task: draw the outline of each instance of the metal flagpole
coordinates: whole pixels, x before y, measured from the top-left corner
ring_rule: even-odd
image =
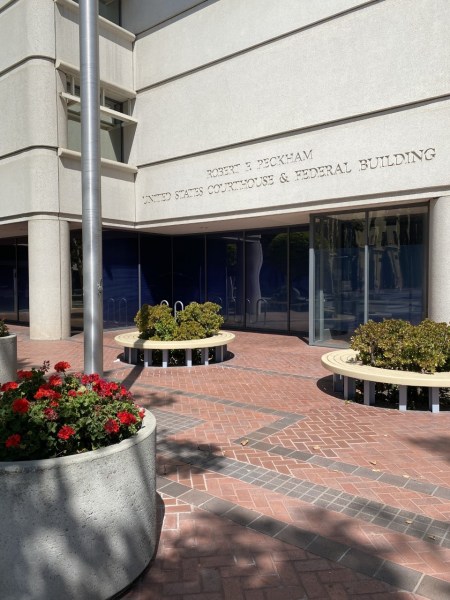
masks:
[[[103,301],[102,256],[101,201],[100,168],[100,106],[98,23],[98,0],[80,0],[80,35],[81,111],[82,190],[82,235],[83,257],[83,299],[84,321],[84,373],[95,373],[103,374]]]

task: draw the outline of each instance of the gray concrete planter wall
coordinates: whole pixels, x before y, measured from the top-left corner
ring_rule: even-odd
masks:
[[[4,337],[0,337],[0,384],[11,381],[15,381],[17,376],[17,338],[16,334],[11,334]]]
[[[155,464],[156,420],[147,410],[143,426],[136,436],[109,447],[80,455],[44,460],[0,463],[0,598],[6,600],[104,600],[118,593],[131,583],[144,569],[153,555],[156,542],[156,507]]]

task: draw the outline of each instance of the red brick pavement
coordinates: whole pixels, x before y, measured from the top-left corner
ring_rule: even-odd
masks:
[[[437,544],[432,535],[419,538],[402,531],[323,507],[205,467],[189,463],[181,449],[224,457],[255,469],[259,467],[311,484],[316,484],[421,516],[448,523],[450,512],[450,411],[437,414],[415,411],[404,412],[346,402],[332,392],[330,375],[320,366],[320,357],[326,349],[309,347],[297,337],[239,332],[230,348],[233,357],[223,364],[189,368],[130,367],[119,361],[121,352],[114,342],[115,331],[104,335],[104,375],[124,380],[144,405],[196,424],[167,436],[158,456],[159,474],[188,488],[253,512],[326,541],[331,549],[335,543],[385,564],[373,577],[348,567],[351,563],[330,560],[330,550],[311,552],[298,545],[277,539],[202,508],[201,502],[190,502],[161,491],[161,528],[158,552],[151,565],[124,597],[128,600],[160,599],[243,600],[378,598],[446,598],[448,589],[438,582],[450,582],[450,544]],[[83,368],[82,334],[57,342],[29,341],[27,328],[12,327],[19,335],[19,366],[39,365],[44,360],[68,360],[76,371]],[[260,428],[275,427],[263,440],[267,445],[331,460],[316,464],[276,454],[266,447],[259,448],[240,444]],[[280,415],[264,412],[268,407],[299,416],[296,421],[277,429]],[[427,489],[400,486],[399,481],[430,484],[441,491],[433,496]],[[334,467],[332,461],[367,468],[359,475]],[[372,472],[391,475],[393,480],[377,481],[367,476]],[[416,584],[408,583],[408,572],[425,575]],[[221,401],[236,401],[246,406],[231,406]]]

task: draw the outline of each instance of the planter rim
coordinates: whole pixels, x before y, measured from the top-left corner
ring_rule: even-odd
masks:
[[[6,336],[0,336],[0,342],[3,339],[7,339],[13,337],[17,337],[17,334],[15,333],[11,333]]]
[[[145,409],[145,415],[143,425],[137,434],[118,443],[105,447],[94,450],[68,456],[19,461],[0,461],[0,472],[12,473],[31,472],[41,471],[58,468],[63,468],[68,465],[73,464],[101,459],[134,446],[152,434],[156,428],[156,420],[154,416],[148,409]]]
[[[170,341],[161,340],[143,339],[139,338],[139,332],[138,330],[117,335],[114,339],[120,346],[143,350],[147,349],[156,350],[171,350],[198,349],[210,347],[216,347],[226,345],[232,342],[235,338],[235,334],[221,329],[216,335],[204,338],[199,338],[188,340],[168,340]]]

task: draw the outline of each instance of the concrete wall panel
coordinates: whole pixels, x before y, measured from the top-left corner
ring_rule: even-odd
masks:
[[[0,161],[0,218],[5,219],[19,217],[28,213],[51,212],[58,212],[58,159],[55,151],[40,149],[36,149],[31,151],[12,156]]]
[[[104,222],[115,222],[127,225],[134,225],[135,215],[134,173],[126,173],[110,167],[102,166],[101,188],[102,202],[102,214]],[[61,157],[59,167],[60,197],[61,214],[73,215],[81,219],[81,208],[82,204],[81,191],[81,166],[79,158]]]
[[[134,113],[140,121],[132,160],[136,164],[144,164],[265,137],[382,110],[448,94],[450,90],[450,54],[442,51],[447,46],[450,27],[450,4],[445,0],[423,0],[419,2],[403,0],[378,3],[256,49],[139,94]]]
[[[220,2],[206,3],[200,6],[200,10],[190,12],[181,18],[172,20],[169,26],[157,29],[149,34],[144,34],[136,40],[136,89],[142,88],[197,68],[299,29],[367,3],[355,0],[322,0],[318,3],[307,0],[284,0],[278,3],[271,0],[221,0]]]
[[[56,87],[54,66],[52,62],[44,60],[34,60],[24,63],[14,70],[7,73],[0,79],[0,105],[2,109],[2,134],[0,138],[0,156],[32,146],[57,146],[56,109]]]
[[[0,12],[0,30],[2,34],[2,51],[0,55],[0,73],[30,56],[41,56],[54,58],[55,54],[54,23],[54,4],[52,0],[42,0],[30,2],[21,0],[6,7],[4,11]]]
[[[137,223],[162,224],[228,219],[232,216],[246,217],[250,215],[278,214],[286,220],[290,211],[319,210],[334,204],[346,209],[361,199],[394,198],[437,195],[437,190],[448,190],[450,186],[448,175],[450,171],[450,139],[447,133],[450,126],[450,101],[434,103],[411,110],[399,111],[297,135],[164,163],[141,169],[136,179]]]

